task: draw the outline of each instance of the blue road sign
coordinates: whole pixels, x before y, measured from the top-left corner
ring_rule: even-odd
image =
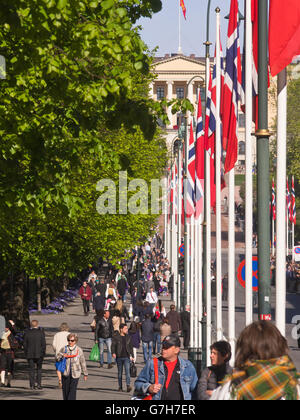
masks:
[[[252,261],[252,287],[253,291],[258,291],[258,258],[257,256],[253,256]],[[243,260],[240,264],[238,268],[237,275],[238,280],[241,285],[241,286],[245,288],[245,260]]]

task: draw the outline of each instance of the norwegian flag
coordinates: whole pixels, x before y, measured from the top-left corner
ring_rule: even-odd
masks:
[[[251,10],[252,32],[252,95],[253,99],[252,106],[252,118],[253,122],[258,123],[258,70],[257,72],[258,66],[258,0],[251,0]],[[242,78],[243,94],[245,90],[246,69],[245,66],[245,52],[246,42],[244,45],[243,61],[242,72]],[[241,109],[245,114],[245,100],[244,95],[242,95],[241,102]]]
[[[199,90],[198,103],[197,119],[196,134],[196,145],[195,168],[195,218],[198,219],[203,212],[204,190],[204,137],[203,124],[202,113],[201,96]]]
[[[294,225],[296,225],[296,199],[295,195],[294,180],[294,176],[292,176],[292,180],[291,195],[291,212],[292,220],[291,220]]]
[[[194,201],[195,203],[195,189],[194,191],[195,185],[195,142],[194,140],[193,125],[191,121],[190,128],[189,148],[188,151],[188,163],[186,183],[185,187],[187,188],[187,196],[186,205],[185,209],[186,215],[189,218],[194,214],[195,210]]]
[[[291,197],[289,189],[288,177],[287,176],[287,181],[286,186],[287,184],[286,191],[286,197],[287,209],[289,220],[292,222],[291,204]]]
[[[272,181],[272,214],[273,220],[276,220],[276,198],[275,193],[274,178]]]
[[[227,39],[226,62],[226,68],[224,82],[222,114],[223,130],[223,146],[226,151],[225,168],[225,173],[226,173],[233,169],[237,159],[238,139],[238,102],[242,97],[242,84],[241,59],[239,37],[238,15],[239,13],[237,0],[231,0],[231,4],[228,31]]]

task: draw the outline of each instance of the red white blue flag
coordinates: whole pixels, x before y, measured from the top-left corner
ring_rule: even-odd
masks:
[[[226,151],[225,168],[225,173],[226,173],[233,169],[237,159],[238,143],[238,102],[242,96],[242,83],[241,60],[239,37],[239,28],[238,19],[239,13],[237,0],[231,0],[231,4],[227,39],[226,62],[226,66],[224,84],[222,110],[223,134],[223,144]]]
[[[197,119],[196,134],[196,145],[195,168],[195,218],[198,219],[203,212],[204,190],[204,135],[202,113],[201,96],[199,90],[198,103]]]
[[[276,220],[276,198],[275,193],[274,178],[272,181],[272,214],[273,220]]]
[[[286,191],[286,201],[288,216],[289,220],[292,222],[291,205],[291,197],[289,189],[288,177],[287,176],[286,186],[287,184]]]
[[[292,176],[292,180],[291,197],[291,216],[292,220],[291,220],[294,225],[296,225],[296,199],[295,195],[294,180],[294,176]]]
[[[187,188],[187,196],[186,205],[185,209],[186,215],[189,219],[193,214],[194,216],[195,208],[194,204],[195,198],[195,145],[193,129],[193,125],[191,121],[190,128],[189,148],[188,151],[188,166],[186,183],[185,188]]]

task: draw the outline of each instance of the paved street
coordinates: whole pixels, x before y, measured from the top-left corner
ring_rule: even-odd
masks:
[[[47,351],[43,366],[43,378],[42,382],[43,390],[37,390],[33,391],[29,389],[28,369],[26,360],[18,358],[16,361],[15,378],[12,382],[12,389],[0,388],[0,399],[11,400],[62,400],[62,392],[58,387],[58,382],[55,370],[54,361],[54,354],[52,348],[52,342],[54,334],[58,332],[58,328],[63,321],[69,324],[71,331],[77,333],[79,337],[78,345],[83,349],[87,363],[89,376],[87,382],[83,382],[83,375],[78,386],[77,400],[129,400],[133,393],[118,392],[117,370],[116,366],[109,370],[107,368],[105,352],[104,359],[105,363],[104,368],[98,368],[99,364],[88,360],[90,351],[94,343],[94,335],[91,331],[90,327],[94,314],[87,316],[83,315],[81,299],[77,298],[75,301],[65,308],[65,312],[57,315],[32,315],[30,320],[37,319],[42,327],[45,329],[47,345]],[[142,347],[138,352],[137,366],[138,374],[144,365],[142,353]],[[170,301],[167,297],[161,297],[167,310],[168,310]],[[125,377],[123,373],[123,388],[125,388]],[[183,356],[187,354],[187,351],[182,351]]]

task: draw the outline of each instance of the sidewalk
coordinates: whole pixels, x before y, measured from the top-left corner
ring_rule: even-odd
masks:
[[[108,371],[107,366],[106,351],[104,355],[104,368],[98,368],[99,364],[88,360],[90,351],[94,343],[94,335],[91,331],[90,326],[95,313],[90,313],[89,317],[83,315],[82,303],[80,298],[76,298],[74,302],[70,303],[61,314],[39,315],[32,315],[31,320],[35,319],[39,321],[40,326],[45,329],[47,348],[43,366],[43,373],[42,382],[43,390],[29,390],[28,367],[27,360],[18,358],[15,361],[15,377],[12,381],[12,388],[0,388],[0,400],[62,400],[62,390],[58,388],[58,380],[56,374],[54,363],[54,354],[52,348],[53,337],[58,331],[59,326],[63,322],[67,322],[70,327],[71,332],[77,333],[79,337],[78,345],[84,350],[89,375],[87,382],[84,382],[83,375],[78,383],[77,400],[130,400],[133,392],[129,393],[125,392],[118,392],[117,367],[115,366]],[[142,351],[142,345],[138,351],[137,364],[138,375],[144,366]],[[167,312],[171,302],[169,297],[161,297]],[[125,384],[125,373],[123,373],[123,388],[126,389]],[[182,351],[183,356],[187,357],[187,351]],[[135,378],[131,378],[131,385],[133,385]]]

